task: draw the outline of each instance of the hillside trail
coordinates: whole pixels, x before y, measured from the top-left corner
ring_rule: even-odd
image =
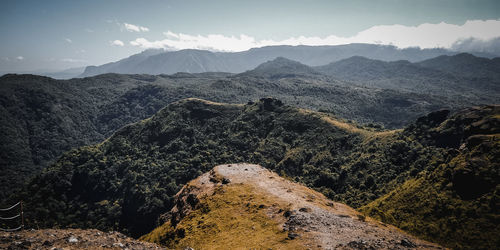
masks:
[[[283,230],[289,231],[289,238],[302,238],[311,248],[330,249],[444,249],[438,245],[415,238],[392,226],[377,221],[363,215],[352,208],[341,203],[333,202],[321,194],[304,186],[285,179],[273,172],[258,165],[248,164],[228,164],[215,167],[212,173],[226,179],[231,185],[240,183],[254,186],[256,191],[273,198],[277,203],[285,205],[288,209],[284,216],[272,210],[272,205],[268,210],[268,215],[272,218],[282,222]],[[198,180],[206,184],[208,176],[202,176]]]

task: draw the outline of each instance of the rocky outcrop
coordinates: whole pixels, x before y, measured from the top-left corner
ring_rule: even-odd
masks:
[[[465,146],[470,143],[472,146],[477,145],[485,139],[492,139],[483,135],[491,135],[500,133],[500,105],[489,105],[484,106],[468,108],[448,117],[450,112],[447,110],[442,110],[431,113],[429,115],[419,118],[416,122],[405,129],[405,134],[411,134],[425,144],[446,148],[459,148],[466,142]]]

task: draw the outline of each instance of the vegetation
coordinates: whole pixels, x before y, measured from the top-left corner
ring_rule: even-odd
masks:
[[[388,89],[425,94],[440,93],[439,95],[445,96],[456,101],[465,98],[473,103],[496,103],[498,99],[497,94],[500,90],[499,86],[500,80],[500,64],[498,59],[491,59],[476,57],[469,54],[460,54],[453,56],[442,56],[417,63],[412,63],[408,61],[399,61],[387,62],[356,56],[314,68],[316,70],[324,74],[333,76],[344,81],[350,81],[354,84],[367,87]],[[396,99],[395,102],[404,102],[399,105],[404,104],[405,99]]]
[[[26,180],[56,160],[62,153],[77,147],[98,143],[123,126],[149,117],[166,105],[184,98],[195,97],[215,101],[231,103],[242,103],[268,96],[274,96],[287,103],[304,108],[333,112],[338,117],[387,128],[400,127],[412,120],[426,113],[442,107],[459,107],[470,103],[472,99],[448,100],[445,96],[421,95],[393,90],[383,90],[360,87],[315,73],[310,67],[282,58],[261,65],[256,70],[237,75],[222,73],[212,73],[194,74],[180,73],[169,76],[129,75],[107,74],[89,78],[75,79],[64,81],[32,75],[6,75],[0,78],[0,127],[2,132],[0,163],[0,179],[4,184],[0,189],[0,201],[2,201]]]
[[[445,121],[429,128],[424,134],[428,144],[435,144],[449,148],[450,152],[446,161],[440,164],[432,163],[440,166],[432,171],[424,171],[420,173],[389,193],[361,208],[366,214],[392,224],[417,235],[456,249],[495,249],[500,243],[498,236],[500,232],[500,217],[498,213],[500,206],[500,188],[499,184],[500,176],[500,149],[499,118],[500,107],[496,106],[479,109],[473,109],[455,116]],[[406,131],[414,134],[415,126]],[[429,122],[428,116],[427,119],[420,119],[420,123]],[[444,140],[450,143],[444,144]]]
[[[430,167],[429,161],[432,155],[439,155],[440,150],[424,147],[415,141],[407,141],[398,133],[379,132],[357,128],[355,124],[333,123],[327,120],[336,119],[325,113],[308,112],[283,105],[280,101],[268,98],[255,103],[244,105],[223,105],[195,99],[188,99],[170,105],[151,118],[122,128],[103,143],[68,152],[29,184],[24,194],[31,207],[38,207],[28,218],[42,226],[53,226],[96,227],[100,229],[118,229],[136,236],[143,234],[152,229],[159,214],[170,209],[172,205],[172,198],[182,185],[216,165],[231,162],[250,162],[259,164],[315,188],[330,197],[356,207],[363,205],[390,191],[410,176]]]
[[[215,249],[223,247],[229,247],[233,249],[251,248],[266,249],[272,248],[305,249],[300,241],[294,241],[287,239],[289,233],[279,228],[279,222],[269,218],[262,206],[271,206],[274,201],[267,196],[261,194],[250,185],[240,184],[239,185],[219,186],[213,195],[202,197],[196,205],[197,209],[193,210],[174,227],[170,221],[167,222],[141,238],[141,240],[162,244],[171,249],[182,249],[189,247],[196,249]]]
[[[159,215],[171,209],[173,197],[182,185],[216,165],[231,162],[247,162],[256,163],[315,189],[330,198],[361,209],[368,214],[427,238],[457,248],[474,246],[488,248],[493,242],[491,235],[498,235],[498,141],[500,112],[498,106],[485,106],[461,111],[449,117],[451,111],[438,111],[418,119],[403,130],[384,131],[383,127],[399,127],[409,119],[438,108],[447,106],[456,108],[478,100],[464,93],[460,98],[403,91],[360,87],[312,72],[298,64],[280,58],[276,63],[286,67],[277,67],[271,62],[261,66],[258,73],[251,71],[238,75],[220,73],[160,75],[103,75],[91,78],[57,81],[46,77],[6,75],[0,78],[1,127],[0,160],[2,187],[0,198],[3,198],[30,176],[37,174],[13,199],[26,200],[28,225],[44,227],[75,227],[122,231],[133,236],[140,236],[154,228]],[[304,108],[322,109],[326,113],[291,107],[272,97],[244,105],[215,103],[211,101],[242,103],[270,95],[277,96],[286,102]],[[498,92],[493,88],[487,96],[496,96]],[[194,96],[211,100],[189,99],[180,99]],[[290,69],[301,71],[290,75]],[[260,75],[270,70],[272,75]],[[97,145],[88,146],[109,137]]]

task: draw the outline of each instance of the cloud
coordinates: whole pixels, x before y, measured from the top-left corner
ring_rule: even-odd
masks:
[[[124,43],[120,40],[113,40],[115,41],[110,41],[110,45],[115,46],[124,46]]]
[[[149,31],[149,28],[137,25],[129,24],[130,23],[125,23],[123,24],[125,29],[130,32],[145,32]]]
[[[495,54],[497,55],[500,54],[500,37],[495,38],[487,40],[484,40],[473,38],[464,39],[456,41],[451,47],[451,49],[455,51],[470,52],[479,52]]]
[[[65,38],[64,40],[69,43],[72,43],[72,40],[68,38]]]
[[[26,59],[22,56],[17,56],[16,59],[19,60],[23,60]]]
[[[456,42],[460,40],[473,38],[480,41],[486,41],[500,37],[500,20],[470,20],[461,25],[450,24],[442,22],[435,24],[425,23],[417,26],[391,25],[381,25],[372,27],[362,31],[351,37],[343,37],[332,35],[324,37],[309,37],[303,36],[293,37],[282,40],[257,40],[250,36],[244,34],[237,36],[226,36],[218,34],[200,35],[191,35],[180,33],[176,33],[169,31],[163,33],[166,38],[162,40],[150,41],[148,39],[141,37],[130,42],[131,45],[147,49],[150,48],[161,48],[174,50],[187,49],[205,49],[215,51],[243,51],[251,48],[275,45],[336,45],[354,43],[370,43],[392,45],[402,48],[412,47],[431,48],[451,48]]]
[[[89,33],[93,33],[95,31],[89,28],[86,28],[85,31]]]
[[[79,63],[88,62],[85,60],[81,59],[65,58],[60,60],[63,62],[74,63]]]

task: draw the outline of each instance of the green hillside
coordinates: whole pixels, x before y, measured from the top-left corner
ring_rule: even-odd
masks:
[[[196,99],[187,99],[170,105],[151,118],[122,128],[101,144],[85,147],[66,153],[53,165],[32,181],[24,192],[30,206],[38,208],[28,218],[44,226],[60,225],[64,226],[95,227],[101,229],[118,229],[138,236],[152,229],[158,215],[171,207],[172,197],[183,184],[216,165],[228,162],[248,162],[257,163],[316,189],[330,197],[356,207],[366,204],[388,192],[411,176],[427,168],[432,155],[439,154],[439,150],[424,147],[414,141],[408,141],[397,132],[381,132],[359,128],[355,124],[345,123],[329,115],[285,106],[278,100],[266,98],[258,102],[244,105],[233,105],[213,103]]]
[[[236,76],[224,73],[182,74],[154,76],[148,75],[126,75],[110,74],[81,79],[59,80],[33,75],[7,75],[0,77],[0,130],[2,134],[0,142],[0,180],[7,185],[0,186],[0,201],[10,194],[26,180],[53,162],[65,152],[71,149],[100,142],[123,126],[149,117],[168,104],[184,98],[195,97],[214,101],[230,103],[242,103],[273,95],[288,104],[304,108],[334,112],[339,117],[365,123],[371,123],[375,126],[400,127],[410,121],[428,112],[445,107],[459,107],[471,103],[466,99],[459,102],[448,101],[443,97],[428,95],[419,95],[391,90],[374,89],[357,87],[337,80],[308,74],[308,66],[282,59],[285,63],[277,61],[275,67],[271,61],[261,68],[277,68],[284,67],[280,74],[287,77],[272,79],[257,75],[246,75]],[[290,75],[288,64],[293,65],[292,69],[303,68],[304,74]]]
[[[62,226],[119,230],[138,237],[156,227],[158,216],[172,208],[174,195],[184,184],[216,165],[228,162],[249,162],[259,164],[295,181],[300,182],[321,192],[330,198],[362,210],[376,217],[446,246],[457,246],[471,244],[486,246],[497,229],[496,224],[498,173],[497,160],[498,143],[491,143],[498,133],[499,106],[488,106],[460,112],[447,120],[448,111],[440,111],[421,118],[404,130],[379,131],[343,121],[328,114],[290,107],[275,99],[265,98],[244,105],[215,103],[198,99],[186,99],[169,105],[151,118],[124,127],[100,144],[85,147],[65,153],[58,161],[29,183],[21,195],[32,209],[27,216],[29,223],[45,227]],[[460,214],[447,212],[455,209],[462,212],[473,211],[483,226],[480,232],[468,223],[477,223],[476,219],[461,217],[461,230],[455,232],[451,219]],[[397,194],[416,184],[425,186],[408,192],[412,196],[426,195],[426,201],[419,198],[409,200]],[[473,192],[473,197],[477,202],[468,202],[469,183],[484,186]],[[489,148],[483,148],[482,143],[466,152],[467,146],[484,139]],[[471,167],[457,167],[456,162],[475,162]],[[417,223],[407,215],[425,216]],[[433,223],[437,224],[440,232],[426,229]],[[465,204],[466,209],[449,207],[454,203]],[[469,154],[480,160],[463,161]],[[391,210],[399,205],[412,207]],[[447,166],[452,166],[453,171],[442,171]],[[449,193],[443,189],[454,189]]]
[[[475,108],[460,113],[442,123],[430,124],[422,118],[417,131],[417,126],[409,127],[408,132],[425,139],[427,143],[449,148],[449,153],[445,162],[432,171],[423,171],[415,178],[411,178],[401,186],[373,202],[361,208],[362,211],[385,222],[393,224],[416,235],[432,240],[457,249],[496,249],[500,244],[500,217],[499,213],[500,203],[500,106],[492,106],[483,108]],[[425,128],[424,122],[431,126]]]

